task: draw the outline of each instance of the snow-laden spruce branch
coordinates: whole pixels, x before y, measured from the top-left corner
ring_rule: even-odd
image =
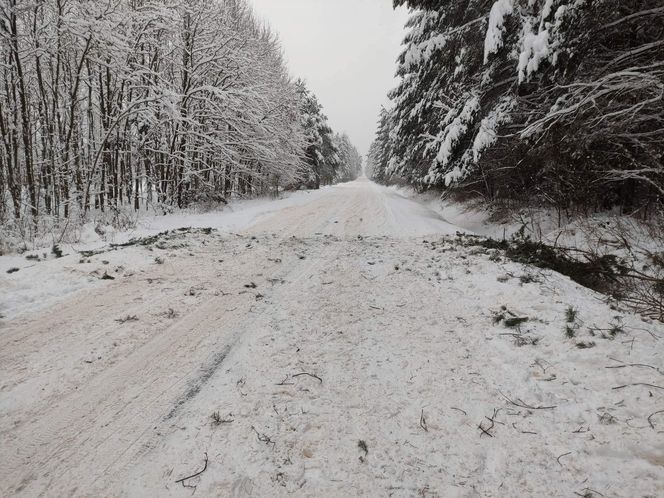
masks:
[[[664,11],[659,0],[604,0],[596,2],[569,0],[493,0],[486,2],[399,0],[395,3],[413,7],[396,72],[401,81],[389,94],[392,104],[381,113],[376,137],[369,154],[372,175],[381,182],[406,181],[420,188],[439,188],[508,203],[554,205],[558,210],[621,209],[648,217],[660,210],[664,180],[661,158],[664,153],[664,44],[662,37]]]

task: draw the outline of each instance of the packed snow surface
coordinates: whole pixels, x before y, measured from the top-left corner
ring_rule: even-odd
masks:
[[[560,275],[508,262],[498,252],[467,244],[454,226],[416,202],[364,179],[260,207],[261,213],[229,226],[226,213],[208,215],[206,224],[220,229],[173,232],[148,244],[104,252],[80,259],[70,247],[63,258],[40,261],[2,278],[2,298],[7,318],[0,322],[0,496],[227,496],[246,497],[303,496],[663,496],[664,488],[664,408],[663,327],[605,304],[602,297]],[[59,302],[37,311],[13,299],[5,289],[50,286],[69,281],[74,273],[84,291],[65,288]],[[569,306],[576,310],[574,339],[564,336]],[[505,318],[523,319],[510,328]]]

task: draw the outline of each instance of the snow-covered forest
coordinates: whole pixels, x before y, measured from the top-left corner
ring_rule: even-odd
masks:
[[[380,113],[378,133],[370,151],[369,165],[374,179],[381,182],[405,181],[422,189],[434,188],[510,206],[535,205],[572,214],[615,209],[647,219],[663,206],[664,192],[664,10],[661,0],[457,0],[443,2],[427,0],[395,0],[393,4],[413,7],[397,71],[401,83],[389,94],[393,105]]]
[[[199,202],[220,202],[232,197],[276,193],[279,188],[315,187],[357,177],[361,169],[361,157],[346,135],[334,134],[315,95],[299,80],[292,80],[284,62],[278,38],[264,22],[258,20],[246,0],[139,0],[97,1],[53,0],[37,1],[5,0],[0,7],[0,223],[16,226],[22,220],[31,220],[23,229],[42,219],[84,219],[88,211],[131,206],[137,210],[153,206],[187,206]]]

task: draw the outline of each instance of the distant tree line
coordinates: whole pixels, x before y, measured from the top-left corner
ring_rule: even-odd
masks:
[[[386,182],[402,179],[421,188],[436,188],[513,204],[535,203],[573,212],[617,208],[646,217],[664,203],[664,6],[661,0],[395,0],[393,4],[412,7],[402,54],[398,60],[399,85],[390,94],[393,105],[380,114],[376,138],[370,150],[368,166],[376,180]]]
[[[0,222],[45,216],[68,217],[97,209],[130,205],[139,210],[152,203],[184,207],[198,201],[260,194],[283,187],[316,186],[356,176],[360,172],[354,156],[345,152],[351,146],[346,138],[335,137],[313,94],[302,83],[290,80],[277,37],[255,17],[246,0],[126,0],[104,1],[62,0],[5,0],[0,3]]]
[[[299,96],[303,127],[306,133],[306,173],[300,181],[309,188],[318,188],[322,185],[327,185],[341,181],[350,181],[358,177],[362,169],[362,158],[359,153],[346,134],[340,135],[334,133],[315,95],[310,92],[302,81],[298,79],[296,83],[297,91]]]

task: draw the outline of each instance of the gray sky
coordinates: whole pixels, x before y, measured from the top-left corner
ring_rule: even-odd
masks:
[[[307,82],[309,87],[318,97],[335,131],[347,132],[362,154],[366,154],[374,135],[379,109],[388,102],[386,93],[395,86],[394,72],[404,32],[403,26],[407,18],[406,9],[392,10],[392,0],[251,0],[258,15],[265,19],[279,34],[289,66],[294,77],[303,77]]]

